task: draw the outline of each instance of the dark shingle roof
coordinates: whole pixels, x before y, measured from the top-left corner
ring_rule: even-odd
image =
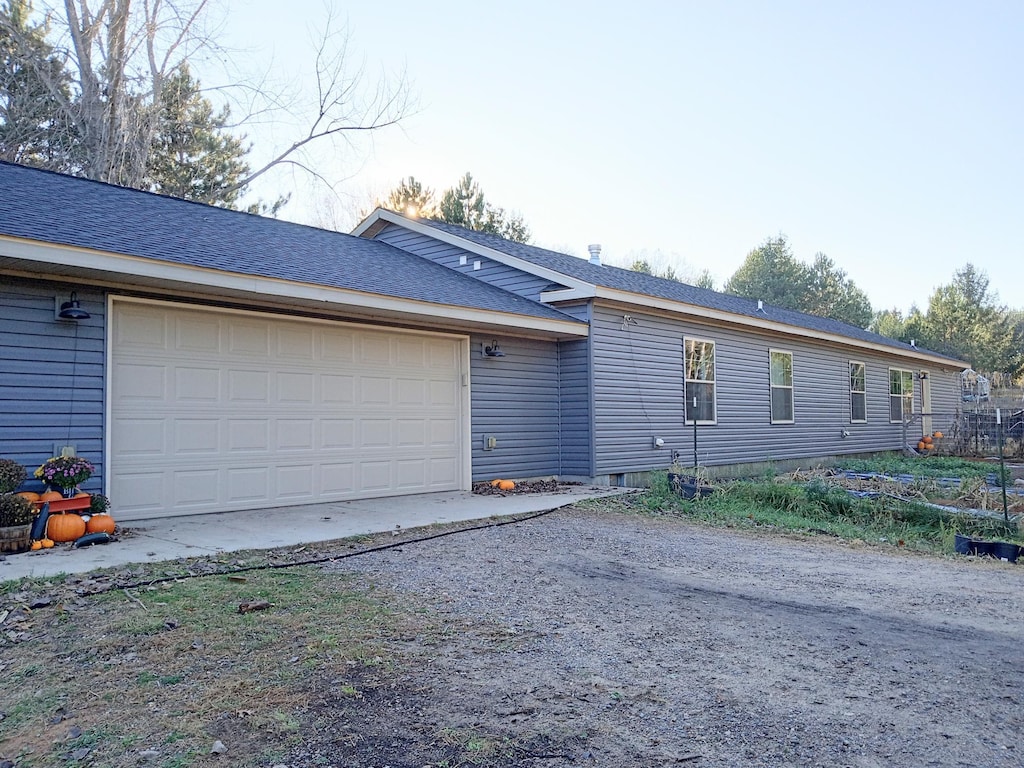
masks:
[[[684,303],[766,321],[773,321],[803,329],[842,336],[895,348],[905,352],[930,354],[940,357],[947,357],[838,321],[766,304],[763,311],[758,310],[757,301],[698,287],[613,266],[591,264],[589,260],[525,244],[510,241],[500,237],[433,220],[419,220],[431,227],[463,238],[474,243],[598,286]],[[953,362],[959,362],[952,358],[946,358]]]
[[[525,299],[381,242],[148,193],[0,161],[0,234],[229,272],[353,290],[432,303],[573,322],[572,318],[550,307]]]

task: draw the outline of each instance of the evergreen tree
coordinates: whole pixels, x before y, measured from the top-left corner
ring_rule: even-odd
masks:
[[[438,212],[442,221],[469,229],[494,234],[518,242],[528,242],[530,238],[529,228],[520,216],[507,214],[504,209],[492,206],[487,201],[478,183],[477,183],[468,171],[455,186],[445,191],[441,199]]]
[[[28,0],[9,0],[0,6],[0,159],[53,170],[73,169],[74,134],[65,105],[70,101],[70,76],[65,72],[62,59],[47,40],[49,29],[46,22],[29,23],[33,10]]]
[[[795,258],[785,237],[781,235],[775,238],[769,238],[760,246],[749,253],[741,266],[725,284],[724,292],[753,299],[760,299],[770,304],[837,320],[865,329],[872,321],[872,310],[867,296],[823,253],[816,254],[814,263],[808,266]]]
[[[229,115],[227,107],[215,113],[213,106],[201,93],[199,82],[191,76],[188,65],[184,64],[168,80],[162,90],[159,118],[145,178],[151,191],[194,201],[232,207],[245,189],[236,185],[250,173],[250,167],[244,159],[249,150],[240,139],[229,133],[225,128]]]
[[[400,181],[399,185],[392,190],[383,202],[378,201],[376,205],[409,216],[425,218],[434,218],[437,214],[433,190],[425,187],[413,177],[409,177]]]

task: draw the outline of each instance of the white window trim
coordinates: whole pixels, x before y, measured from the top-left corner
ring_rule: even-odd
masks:
[[[849,409],[850,423],[868,423],[867,412],[867,396],[866,398],[867,386],[866,365],[863,361],[853,360],[849,360],[848,363],[847,375],[850,395],[849,404]],[[864,391],[857,391],[852,389],[850,366],[859,365],[863,369]],[[864,419],[853,419],[853,394],[863,394],[864,400]]]
[[[889,423],[894,424],[901,424],[906,421],[908,415],[913,415],[914,409],[915,387],[914,382],[915,378],[915,374],[913,370],[893,367],[888,367],[888,381],[887,385],[888,389],[889,404]],[[896,420],[892,418],[892,398],[898,396],[893,394],[892,389],[892,378],[891,373],[896,370],[902,374],[910,374],[911,387],[910,392],[909,414],[904,411],[900,420]],[[906,394],[901,392],[899,396],[902,399],[906,399]]]
[[[771,424],[791,424],[795,423],[795,379],[794,356],[791,351],[771,348],[769,348],[769,358],[768,362],[769,376],[769,405]],[[771,380],[771,361],[773,354],[781,354],[788,355],[790,359],[791,383],[789,386],[773,384]],[[775,388],[782,389],[789,389],[791,393],[791,418],[784,420],[775,420],[772,398],[773,392]]]
[[[713,396],[712,403],[714,419],[710,420],[696,420],[696,425],[717,425],[717,419],[717,342],[711,339],[683,336],[684,399],[687,395],[689,382],[700,383],[711,383],[713,388]],[[714,352],[713,373],[714,378],[710,381],[687,378],[686,347],[688,341],[699,343],[708,343],[713,345]],[[684,402],[683,412],[685,425],[693,426],[694,420],[686,418],[686,402]]]

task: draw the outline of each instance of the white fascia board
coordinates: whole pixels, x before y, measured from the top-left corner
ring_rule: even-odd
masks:
[[[350,233],[360,237],[375,224],[382,221],[406,228],[411,231],[463,249],[535,276],[566,285],[571,289],[579,291],[581,296],[593,296],[595,288],[593,284],[566,275],[558,271],[550,269],[488,247],[480,245],[454,234],[448,233],[382,208],[377,208]]]
[[[132,277],[196,285],[269,297],[314,301],[328,305],[433,318],[440,316],[450,320],[540,331],[571,337],[586,337],[589,332],[589,327],[579,321],[550,319],[490,310],[444,305],[353,290],[222,271],[210,268],[178,264],[146,258],[0,236],[0,254],[10,257],[38,263],[43,267],[57,265]]]
[[[793,336],[809,338],[903,357],[909,359],[937,364],[948,367],[967,364],[962,362],[926,353],[896,348],[887,345],[788,324],[766,318],[762,319],[701,306],[598,286],[596,299],[631,307],[641,307],[669,313],[676,316],[685,315],[727,324],[744,326]]]

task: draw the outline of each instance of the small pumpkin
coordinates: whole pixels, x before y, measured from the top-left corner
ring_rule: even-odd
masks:
[[[930,435],[926,435],[922,437],[922,441],[927,444],[931,444],[933,440],[933,439]]]
[[[91,516],[86,523],[86,533],[102,533],[113,534],[115,529],[115,522],[110,515],[105,513]]]
[[[917,449],[922,451],[926,449],[927,444],[920,440],[917,444]]]
[[[933,435],[934,438],[939,439],[943,438],[944,436],[942,432],[940,431],[935,431]]]
[[[506,491],[515,489],[515,483],[510,480],[500,480],[498,484],[499,491],[500,490]]]
[[[44,538],[37,543],[40,543],[42,548],[45,549],[53,548],[54,544],[53,540],[49,538]]]
[[[39,493],[27,491],[19,492],[16,495],[21,497],[33,503],[39,501],[40,497]]]
[[[500,479],[493,479],[490,483],[491,488],[492,487],[498,487],[501,482],[504,480]]]
[[[40,550],[42,548],[42,544],[41,541],[37,540],[38,541],[33,541],[31,544],[31,550],[34,551]]]
[[[50,517],[47,523],[46,536],[56,542],[68,542],[77,540],[86,533],[86,524],[80,515],[74,514],[62,513]]]
[[[60,492],[56,491],[47,491],[40,495],[38,500],[41,502],[50,502],[62,500],[64,497]]]

